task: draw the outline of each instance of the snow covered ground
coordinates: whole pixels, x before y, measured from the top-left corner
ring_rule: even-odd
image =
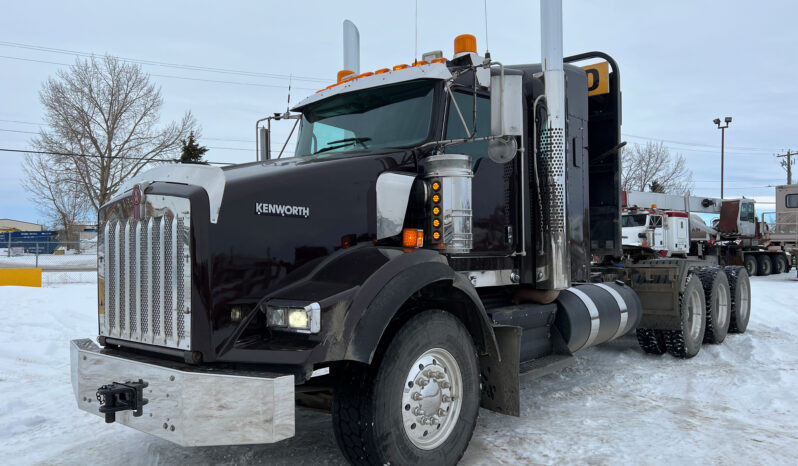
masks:
[[[580,353],[574,367],[539,379],[522,379],[522,414],[516,419],[483,410],[463,464],[650,464],[795,464],[798,441],[798,398],[793,392],[798,383],[798,284],[794,273],[752,278],[753,310],[747,334],[729,336],[722,346],[705,346],[696,358],[686,361],[643,354],[630,336]],[[96,284],[69,284],[39,288],[0,287],[0,453],[3,464],[344,464],[334,440],[328,415],[300,410],[297,415],[297,437],[272,445],[200,448],[183,448],[116,424],[106,425],[101,418],[78,410],[70,386],[68,340],[96,335]]]
[[[95,249],[77,254],[73,253],[60,255],[50,254],[40,254],[37,259],[35,254],[14,255],[8,256],[0,254],[0,267],[33,267],[37,265],[41,268],[54,270],[63,269],[96,269],[97,265],[97,254]]]

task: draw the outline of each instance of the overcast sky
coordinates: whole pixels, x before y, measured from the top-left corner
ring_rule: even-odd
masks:
[[[179,119],[185,110],[191,110],[203,128],[201,143],[212,148],[205,157],[216,162],[242,162],[254,159],[254,122],[265,114],[285,110],[289,75],[293,75],[292,103],[333,81],[342,64],[342,21],[349,18],[359,27],[361,40],[361,72],[413,61],[415,1],[170,2],[72,2],[6,2],[0,20],[0,148],[25,149],[43,117],[38,92],[44,79],[75,60],[74,52],[108,54],[131,59],[229,70],[224,72],[200,71],[172,66],[143,65],[163,91],[163,122]],[[798,148],[798,52],[798,3],[789,1],[594,1],[564,0],[564,50],[567,55],[598,49],[615,57],[622,72],[623,112],[622,138],[630,144],[663,140],[673,153],[683,154],[694,174],[696,195],[719,196],[720,172],[720,133],[711,120],[731,115],[734,119],[726,134],[726,195],[768,198],[774,194],[771,185],[786,183],[786,175],[773,154]],[[540,62],[539,1],[488,1],[488,38],[492,57],[506,64]],[[451,58],[453,37],[464,32],[476,35],[480,54],[487,46],[482,0],[443,1],[418,0],[418,52],[440,49]],[[20,154],[0,152],[0,217],[37,222],[45,218],[25,197]],[[287,134],[289,128],[276,128],[273,146]]]

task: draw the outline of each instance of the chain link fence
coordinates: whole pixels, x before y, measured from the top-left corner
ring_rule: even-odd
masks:
[[[41,242],[11,241],[5,244],[0,244],[0,268],[42,268],[42,284],[75,283],[88,283],[96,280],[97,272],[97,259],[96,240],[89,241],[57,241]]]

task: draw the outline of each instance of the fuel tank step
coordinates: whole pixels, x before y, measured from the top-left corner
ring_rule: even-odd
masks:
[[[636,292],[621,282],[576,285],[561,292],[556,301],[558,308],[554,324],[563,337],[569,350],[573,352],[615,339],[636,328],[642,315],[642,304]]]

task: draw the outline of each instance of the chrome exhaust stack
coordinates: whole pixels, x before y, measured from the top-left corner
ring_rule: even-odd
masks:
[[[356,75],[360,74],[359,43],[359,32],[354,23],[349,20],[345,20],[343,23],[343,69],[351,71]]]
[[[545,95],[548,112],[547,123],[539,142],[540,190],[542,209],[539,220],[541,239],[542,264],[537,264],[536,279],[537,288],[559,290],[570,288],[570,255],[567,242],[566,187],[565,169],[566,165],[565,129],[566,117],[564,68],[563,61],[562,22],[562,7],[561,0],[543,0],[541,4],[541,48],[545,87]]]

